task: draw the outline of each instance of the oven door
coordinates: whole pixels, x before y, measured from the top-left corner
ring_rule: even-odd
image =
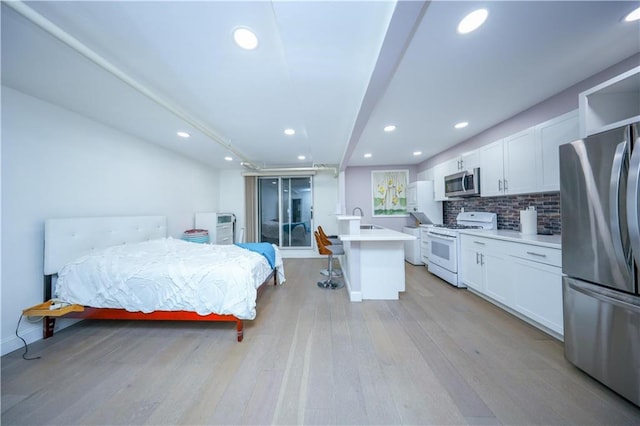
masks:
[[[457,273],[457,257],[456,242],[458,238],[438,233],[430,230],[427,235],[429,242],[429,262],[437,265],[453,273]]]

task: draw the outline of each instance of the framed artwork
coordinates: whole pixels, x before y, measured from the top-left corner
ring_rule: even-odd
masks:
[[[409,170],[385,170],[383,171],[377,170],[371,172],[372,196],[372,207],[373,217],[407,216],[407,189],[409,174]]]

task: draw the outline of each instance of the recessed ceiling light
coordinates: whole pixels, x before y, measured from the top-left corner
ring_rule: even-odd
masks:
[[[180,137],[185,138],[189,138],[191,135],[189,133],[182,131],[178,131],[177,134]]]
[[[457,129],[461,129],[467,127],[469,123],[467,122],[460,122],[458,123],[457,123],[453,126]]]
[[[307,158],[303,155],[299,155],[297,158],[300,160],[304,160]]]
[[[232,161],[233,159],[232,157],[228,156],[227,156],[223,158],[227,161]]]
[[[364,158],[371,158],[372,156],[372,154],[370,153],[365,153],[364,156]]]
[[[388,125],[384,127],[384,131],[387,132],[391,132],[395,130],[396,128],[396,126],[394,125]]]
[[[414,156],[418,156],[422,155],[422,152],[420,151],[414,151],[413,154]]]
[[[285,134],[290,136],[295,134],[296,133],[294,129],[288,128],[284,130],[284,132]]]
[[[245,27],[241,27],[237,28],[233,31],[233,36],[234,40],[238,46],[246,50],[252,50],[256,48],[258,44],[258,40],[256,35],[253,31]]]
[[[471,32],[477,29],[484,23],[488,16],[488,11],[485,9],[479,9],[470,13],[463,18],[460,22],[457,28],[458,33],[462,34],[466,34]]]
[[[640,7],[638,7],[627,15],[626,16],[624,19],[625,22],[631,22],[635,21],[640,20]]]

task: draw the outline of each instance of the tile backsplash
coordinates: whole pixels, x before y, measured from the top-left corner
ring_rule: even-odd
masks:
[[[447,201],[443,203],[444,222],[448,224],[455,224],[457,215],[463,207],[466,211],[493,212],[497,213],[497,221],[498,229],[513,230],[520,231],[520,210],[524,210],[530,206],[534,206],[537,211],[538,232],[557,234],[561,234],[560,197],[560,192],[553,193],[518,195],[511,196],[466,198],[461,200]]]

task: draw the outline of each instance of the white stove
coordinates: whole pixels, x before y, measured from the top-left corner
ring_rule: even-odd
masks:
[[[459,281],[458,272],[460,268],[459,262],[460,256],[460,250],[459,231],[466,229],[497,229],[497,215],[494,213],[480,212],[460,212],[457,217],[455,225],[439,225],[430,227],[427,233],[429,244],[428,268],[430,272],[457,287],[467,287]]]

